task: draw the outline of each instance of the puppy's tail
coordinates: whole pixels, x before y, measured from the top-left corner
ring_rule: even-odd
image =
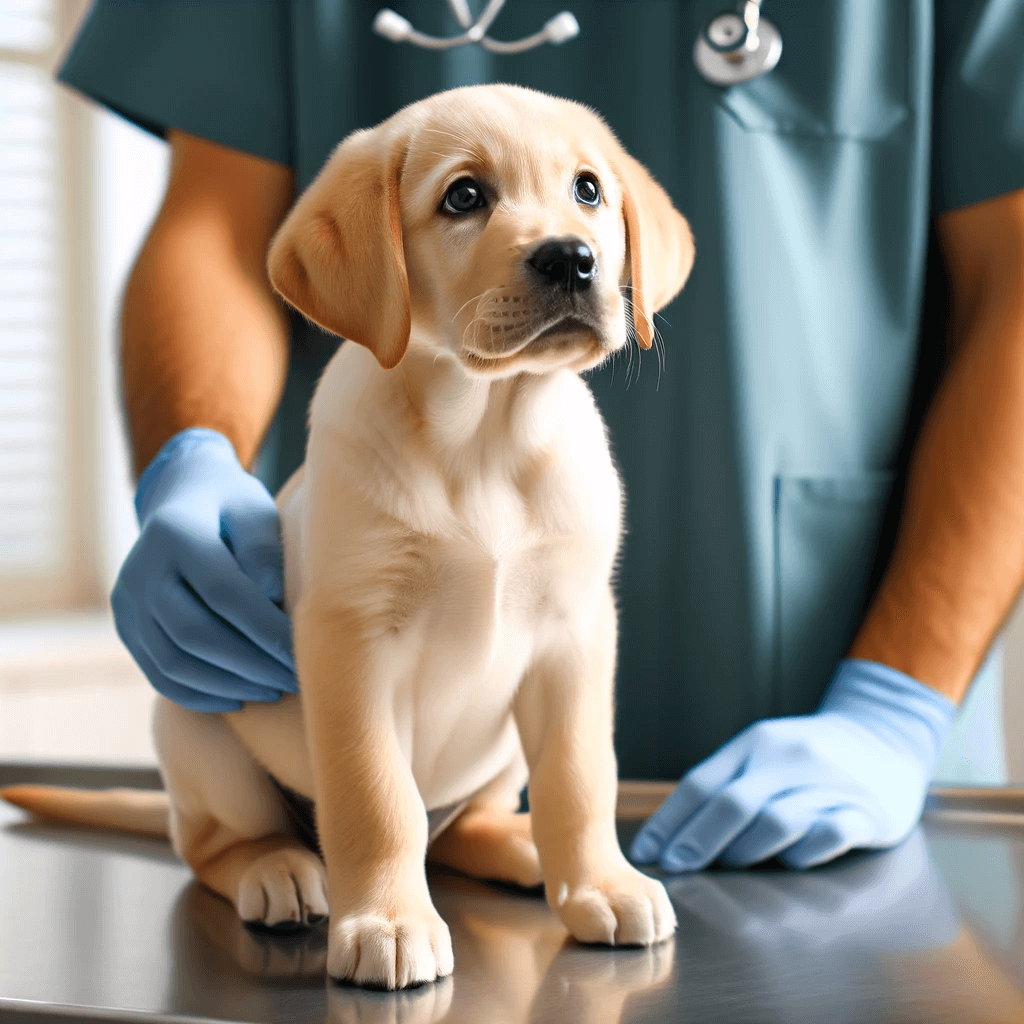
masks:
[[[0,798],[41,818],[112,830],[163,838],[169,838],[169,800],[166,792],[120,788],[103,790],[90,790],[42,785],[19,785],[0,789]]]

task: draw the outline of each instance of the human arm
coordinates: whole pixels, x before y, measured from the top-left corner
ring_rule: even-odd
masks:
[[[282,609],[281,547],[276,507],[263,485],[246,473],[276,407],[287,371],[287,317],[272,293],[264,265],[268,244],[292,197],[292,173],[287,167],[171,130],[172,166],[166,197],[127,283],[122,320],[123,388],[136,469],[142,473],[135,501],[142,531],[120,574],[111,599],[119,634],[160,693],[197,710],[232,710],[242,700],[271,699],[295,687],[288,620]]]
[[[165,199],[140,253],[126,287],[121,328],[121,360],[124,396],[136,472],[140,475],[166,440],[186,428],[201,426],[219,431],[231,441],[243,466],[249,467],[278,404],[288,364],[288,321],[283,307],[274,295],[264,266],[270,239],[292,200],[293,175],[290,168],[180,132],[170,131],[171,171]]]
[[[1024,190],[941,215],[936,224],[954,295],[948,347],[955,353],[914,450],[896,550],[870,609],[817,715],[757,722],[691,771],[639,834],[630,852],[642,862],[658,860],[669,870],[696,869],[717,858],[744,865],[775,855],[793,867],[824,862],[855,846],[886,846],[901,840],[916,822],[949,720],[1024,581],[1024,381]]]
[[[948,341],[952,362],[929,411],[910,467],[905,503],[895,549],[878,591],[851,648],[850,656],[887,663],[959,703],[1024,581],[1024,417],[1024,189],[939,216],[935,224],[949,276],[952,307]]]

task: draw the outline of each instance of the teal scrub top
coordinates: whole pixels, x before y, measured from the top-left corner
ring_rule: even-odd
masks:
[[[617,748],[623,777],[676,778],[757,718],[812,712],[849,644],[891,551],[909,453],[941,368],[945,342],[945,281],[929,226],[932,215],[1024,187],[1024,3],[1020,0],[765,0],[763,12],[780,30],[784,50],[775,71],[727,90],[707,84],[695,70],[691,52],[703,22],[732,4],[722,0],[509,0],[490,32],[498,40],[526,37],[565,8],[580,22],[578,38],[506,57],[473,46],[431,52],[373,34],[374,0],[102,0],[90,13],[60,72],[61,80],[157,135],[172,127],[290,166],[304,189],[340,139],[439,89],[486,82],[512,82],[578,100],[599,110],[631,152],[650,169],[692,224],[698,257],[689,283],[658,321],[666,349],[663,367],[653,351],[621,358],[587,376],[607,422],[627,493],[627,530],[617,585],[621,615],[617,692]],[[303,459],[305,406],[338,340],[293,317],[291,367],[282,404],[262,455],[261,474],[272,489]],[[998,781],[1003,772],[998,663],[992,658],[964,706],[937,773],[946,780]],[[423,32],[451,36],[459,31],[443,0],[392,3]]]

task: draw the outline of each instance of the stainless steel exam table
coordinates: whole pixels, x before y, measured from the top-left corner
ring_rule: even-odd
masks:
[[[642,1022],[872,1024],[1024,1022],[1024,791],[934,790],[923,826],[895,851],[854,854],[822,869],[797,874],[777,867],[740,871],[715,870],[665,879],[680,918],[675,940],[651,950],[586,948],[573,943],[540,896],[432,870],[431,885],[437,907],[452,929],[457,969],[453,978],[409,992],[388,994],[341,987],[325,981],[326,931],[284,937],[255,933],[241,925],[229,904],[198,886],[164,843],[34,822],[15,808],[0,807],[0,1020],[7,1024],[46,1024],[73,1021],[221,1022],[347,1022],[400,1024],[549,1022],[591,1024]],[[0,783],[46,781],[75,785],[159,785],[153,772],[0,765]],[[625,786],[622,801],[624,843],[662,794],[658,789]]]

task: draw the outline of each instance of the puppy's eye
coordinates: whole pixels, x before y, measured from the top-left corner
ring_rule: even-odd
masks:
[[[574,194],[577,201],[586,205],[595,206],[600,203],[601,195],[600,188],[595,177],[587,172],[578,176],[574,183]]]
[[[457,213],[467,213],[485,206],[482,187],[474,180],[470,178],[462,178],[453,183],[449,188],[446,194],[443,207],[447,211]]]

